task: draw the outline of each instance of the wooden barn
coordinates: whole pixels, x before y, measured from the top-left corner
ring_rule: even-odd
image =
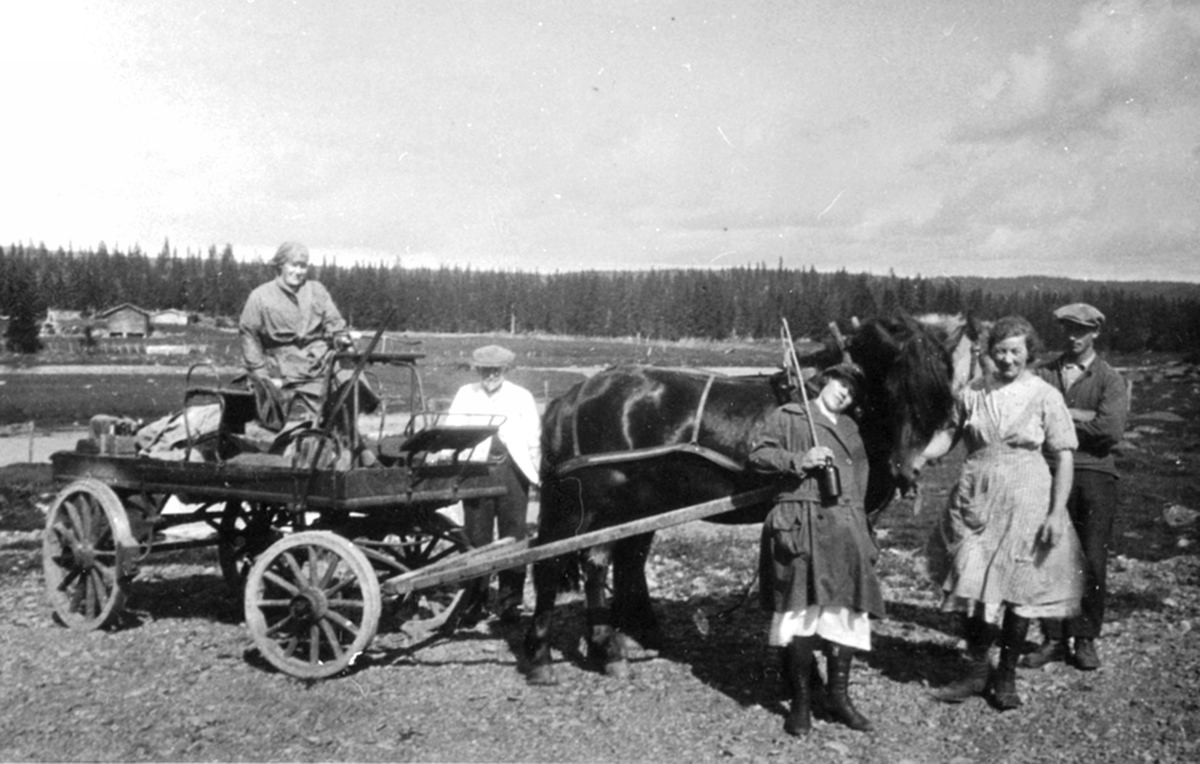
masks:
[[[141,308],[129,303],[124,303],[97,314],[97,318],[103,321],[109,336],[134,337],[144,337],[149,335],[152,329],[150,311]]]
[[[173,328],[184,327],[188,325],[189,319],[187,312],[177,309],[168,309],[164,310],[156,311],[151,315],[151,325],[153,329],[166,328]]]

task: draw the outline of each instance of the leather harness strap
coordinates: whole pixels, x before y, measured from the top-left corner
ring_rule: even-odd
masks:
[[[562,476],[582,468],[625,463],[670,455],[676,453],[686,453],[701,457],[724,469],[737,472],[743,470],[745,465],[712,449],[690,443],[680,443],[615,452],[577,456],[560,463],[555,470],[555,476]]]
[[[599,454],[582,455],[578,434],[578,415],[571,418],[571,437],[574,456],[556,466],[555,473],[560,476],[584,467],[634,461],[668,455],[674,453],[688,453],[700,456],[727,470],[739,471],[745,468],[743,464],[714,450],[698,445],[701,427],[709,395],[717,375],[711,373],[707,378],[698,405],[692,435],[689,443],[670,444]]]

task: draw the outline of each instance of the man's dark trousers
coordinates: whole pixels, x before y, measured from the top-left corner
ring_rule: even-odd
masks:
[[[527,516],[530,484],[512,458],[505,453],[503,461],[495,469],[505,486],[506,494],[500,497],[464,501],[464,531],[471,544],[476,548],[494,541],[494,527],[498,530],[501,538],[525,539],[528,534]],[[497,612],[501,612],[513,606],[520,606],[523,600],[526,569],[522,567],[500,571],[497,576],[498,584]],[[489,577],[485,576],[468,584],[475,605],[486,607]]]
[[[1099,638],[1104,615],[1106,591],[1106,571],[1108,547],[1118,503],[1117,492],[1118,478],[1114,475],[1092,470],[1076,470],[1068,503],[1068,511],[1082,546],[1086,562],[1083,596],[1080,615],[1065,621],[1042,621],[1043,635],[1048,639],[1077,638]]]

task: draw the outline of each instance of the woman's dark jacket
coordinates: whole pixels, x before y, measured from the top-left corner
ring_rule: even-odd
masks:
[[[754,470],[779,474],[782,490],[763,527],[760,566],[762,607],[775,612],[797,611],[810,606],[840,606],[882,617],[884,606],[881,589],[873,567],[879,553],[867,525],[864,502],[868,473],[867,455],[856,424],[848,415],[841,415],[836,425],[814,409],[814,421],[818,443],[831,449],[841,478],[842,496],[835,500],[822,500],[815,473],[798,475],[793,467],[813,445],[808,413],[803,405],[789,402],[772,413],[754,436],[750,461]]]

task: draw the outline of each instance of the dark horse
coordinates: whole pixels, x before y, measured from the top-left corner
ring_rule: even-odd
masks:
[[[551,402],[543,415],[543,461],[538,543],[542,544],[761,487],[764,479],[746,467],[752,433],[766,415],[793,395],[785,375],[736,377],[645,366],[623,366],[602,371]],[[872,515],[882,510],[897,490],[914,486],[923,448],[951,413],[953,374],[951,349],[959,346],[965,322],[953,318],[927,323],[906,317],[861,323],[844,345],[844,353],[863,367],[867,379],[859,424],[871,463],[867,508]],[[536,608],[525,642],[532,684],[554,683],[550,646],[553,610],[558,592],[577,584],[582,574],[587,603],[589,658],[612,676],[627,672],[625,634],[635,635],[644,646],[660,640],[643,569],[654,537],[650,532],[535,564]],[[759,504],[709,518],[722,523],[762,523],[770,506]],[[833,347],[810,360],[823,367],[843,358]],[[613,594],[610,608],[606,588],[609,562],[613,569]]]

